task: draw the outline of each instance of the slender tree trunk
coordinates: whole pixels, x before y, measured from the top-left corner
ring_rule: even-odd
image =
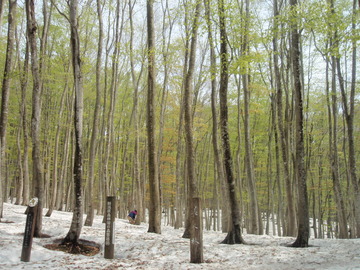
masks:
[[[54,152],[53,155],[54,156],[53,161],[53,170],[52,177],[53,181],[52,185],[51,200],[50,205],[48,211],[45,216],[50,217],[56,205],[59,184],[61,180],[58,176],[58,161],[60,142],[60,136],[62,127],[61,123],[65,120],[62,117],[64,111],[66,94],[68,89],[68,80],[66,77],[66,81],[61,99],[60,106],[59,115],[56,133],[55,138]]]
[[[337,70],[339,85],[341,92],[342,99],[346,123],[347,128],[348,148],[348,154],[350,177],[354,192],[354,205],[355,225],[356,229],[355,236],[360,239],[360,193],[359,182],[357,178],[356,165],[356,156],[354,134],[355,98],[356,74],[357,45],[354,38],[352,44],[352,56],[351,79],[350,93],[349,102],[346,94],[345,87],[340,64],[340,58],[338,57],[336,58]],[[356,0],[353,0],[353,16],[352,29],[355,34],[357,10],[356,9]]]
[[[75,141],[75,148],[73,172],[74,188],[75,200],[72,220],[70,229],[62,243],[71,243],[74,247],[78,245],[78,241],[81,232],[83,219],[82,187],[82,178],[83,162],[82,151],[83,153],[82,144],[83,110],[83,92],[81,68],[80,47],[80,43],[78,31],[78,23],[77,16],[78,0],[70,0],[70,17],[71,47],[73,70],[74,86],[75,94],[74,119]]]
[[[138,225],[142,222],[142,217],[145,217],[144,213],[145,209],[143,205],[142,194],[142,184],[140,170],[140,152],[139,145],[140,147],[139,113],[139,81],[142,75],[143,65],[141,65],[140,73],[137,79],[135,72],[135,64],[133,46],[134,31],[133,22],[133,10],[135,3],[129,2],[129,7],[130,31],[130,63],[132,80],[134,92],[133,101],[133,109],[131,117],[131,123],[134,127],[135,132],[134,143],[134,157],[133,161],[134,171],[134,178],[136,186],[136,191],[135,195],[136,207],[138,214],[136,220],[136,224]]]
[[[148,44],[148,77],[147,122],[148,148],[148,158],[149,180],[150,201],[149,210],[149,225],[148,232],[161,233],[161,216],[160,193],[160,187],[158,175],[158,169],[156,153],[155,138],[155,106],[154,102],[156,93],[155,90],[155,43],[154,20],[154,14],[153,10],[154,0],[147,0],[147,22]]]
[[[293,199],[293,194],[292,187],[290,179],[289,164],[289,158],[287,152],[287,146],[285,133],[285,129],[283,123],[283,89],[280,70],[279,68],[278,53],[278,41],[276,33],[273,39],[274,62],[275,82],[277,94],[277,110],[278,124],[280,139],[282,158],[283,163],[284,167],[284,176],[286,188],[287,208],[288,218],[288,222],[287,226],[286,235],[290,236],[294,236],[296,231],[295,218],[295,210]],[[274,28],[277,29],[279,28],[277,16],[279,15],[278,4],[278,0],[274,0]],[[282,227],[285,228],[285,226]]]
[[[197,1],[193,21],[190,43],[189,64],[187,72],[185,76],[184,93],[184,122],[186,157],[186,161],[188,189],[188,206],[187,211],[188,211],[186,224],[185,231],[183,237],[191,237],[193,220],[191,219],[192,203],[192,199],[196,196],[198,192],[196,184],[195,157],[193,137],[193,134],[192,99],[193,90],[191,84],[193,79],[193,75],[195,66],[196,53],[196,49],[198,30],[198,23],[200,8],[201,6],[200,1]]]
[[[33,148],[32,152],[33,168],[33,178],[35,190],[35,196],[38,197],[38,210],[34,234],[34,236],[40,237],[42,228],[42,215],[44,186],[43,171],[40,142],[40,129],[41,107],[40,99],[42,90],[41,86],[38,57],[37,54],[36,35],[37,25],[35,18],[34,0],[27,0],[26,3],[27,18],[28,24],[27,28],[31,54],[31,63],[33,79],[33,94],[32,123],[32,127],[31,131]]]
[[[19,176],[22,182],[22,188],[21,195],[19,203],[22,203],[22,205],[26,205],[29,201],[29,176],[28,153],[28,135],[26,105],[26,93],[28,84],[29,62],[29,44],[27,38],[26,39],[25,57],[22,69],[19,63],[21,63],[20,58],[20,52],[18,47],[18,56],[19,70],[21,74],[20,80],[21,88],[21,94],[20,117],[20,123],[18,128],[22,130],[23,138],[23,149],[21,154],[20,167],[21,171]]]
[[[330,153],[331,169],[333,184],[336,206],[337,204],[337,212],[339,227],[339,238],[347,238],[347,225],[344,202],[343,193],[341,189],[340,180],[339,168],[338,151],[338,132],[337,134],[338,126],[338,109],[336,87],[336,60],[335,56],[331,56],[332,73],[331,82],[331,98],[329,101],[331,105],[330,108],[332,123],[328,125],[331,132],[330,141]],[[338,45],[336,42],[337,38],[337,34],[335,30],[335,33],[329,33],[330,37],[329,36],[330,48]],[[330,11],[331,15],[334,14],[334,4],[333,0],[328,0],[330,7]],[[329,25],[332,29],[334,27],[330,21]],[[327,91],[329,87],[327,84]]]
[[[211,9],[208,0],[204,0],[206,18],[208,30],[208,38],[210,46],[210,61],[211,65],[210,69],[211,79],[211,101],[212,123],[212,140],[216,170],[219,183],[223,192],[223,210],[222,212],[224,216],[228,217],[227,209],[229,208],[229,204],[228,199],[226,195],[226,181],[224,173],[224,169],[223,165],[221,161],[221,155],[219,147],[218,136],[218,120],[216,104],[217,104],[217,99],[216,97],[217,93],[216,70],[216,62],[215,47],[213,37],[211,19]],[[225,223],[223,227],[227,227]]]
[[[297,18],[297,12],[295,11],[298,5],[298,0],[290,0],[290,5],[295,15],[292,19],[291,30],[291,55],[294,80],[295,108],[296,136],[295,171],[296,169],[295,176],[297,178],[298,194],[298,233],[297,238],[292,245],[294,247],[308,247],[308,240],[310,236],[309,218],[308,201],[305,166],[304,159],[305,152],[304,145],[304,130],[303,107],[303,90],[301,82],[300,47],[299,49],[300,41],[300,35],[298,31]]]
[[[96,98],[95,105],[91,138],[90,145],[88,177],[87,202],[88,204],[87,215],[84,226],[92,226],[94,217],[94,202],[93,198],[94,174],[95,159],[96,155],[96,150],[98,135],[99,125],[100,109],[101,101],[100,103],[101,95],[101,72],[102,60],[103,38],[103,30],[102,9],[101,0],[97,0],[97,10],[99,26],[98,50],[97,54],[96,69]]]
[[[220,118],[221,134],[223,149],[223,161],[225,170],[225,174],[227,179],[230,204],[231,212],[230,210],[232,225],[230,230],[222,243],[229,244],[240,244],[245,242],[242,238],[240,223],[241,222],[240,215],[240,211],[236,195],[235,181],[233,173],[231,152],[228,129],[228,109],[227,102],[228,80],[229,75],[228,68],[227,36],[225,20],[226,17],[225,12],[224,0],[218,0],[220,35],[220,57],[221,63],[220,86]]]
[[[12,66],[14,46],[15,22],[16,1],[10,0],[9,1],[8,31],[7,41],[6,58],[5,63],[4,74],[2,84],[2,97],[1,102],[0,125],[0,218],[4,217],[3,216],[3,202],[6,198],[3,197],[5,193],[4,194],[3,187],[6,190],[5,180],[6,161],[5,151],[6,147],[6,133],[8,118],[8,107],[10,91],[10,75]],[[1,12],[3,7],[4,3],[0,3],[1,5]]]
[[[250,197],[250,227],[249,233],[256,234],[260,234],[259,212],[257,198],[254,169],[253,160],[253,155],[251,145],[250,122],[250,92],[249,88],[250,78],[249,71],[246,67],[244,69],[245,74],[242,75],[243,89],[244,93],[244,129],[245,133],[244,137],[245,141],[245,159],[246,173],[248,182],[248,186]],[[242,48],[242,52],[244,56],[249,54],[248,36],[249,28],[249,22],[250,18],[249,11],[249,0],[245,0],[244,33],[245,31],[244,38]]]

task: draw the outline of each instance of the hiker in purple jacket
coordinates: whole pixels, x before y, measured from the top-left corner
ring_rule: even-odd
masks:
[[[136,214],[137,216],[137,210],[135,210],[131,211],[128,215],[128,217],[127,217],[129,221],[131,224],[135,224]]]

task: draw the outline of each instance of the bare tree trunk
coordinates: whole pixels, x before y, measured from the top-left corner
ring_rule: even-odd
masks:
[[[130,122],[134,127],[135,132],[134,143],[134,156],[133,160],[134,172],[134,177],[136,188],[135,199],[136,203],[136,207],[138,214],[136,219],[135,224],[140,225],[143,216],[145,218],[144,211],[145,213],[145,207],[143,206],[142,193],[142,184],[140,170],[140,151],[139,147],[140,145],[139,116],[139,81],[142,75],[143,65],[141,65],[140,73],[137,79],[135,72],[135,64],[133,46],[133,38],[134,34],[133,23],[133,18],[132,18],[135,2],[129,1],[129,7],[130,31],[130,63],[132,80],[134,92],[133,101],[133,110],[131,116]]]
[[[338,57],[336,58],[337,70],[339,85],[341,92],[343,105],[348,136],[348,151],[349,167],[351,183],[352,183],[354,191],[354,205],[355,225],[356,229],[355,236],[360,239],[360,193],[359,182],[357,178],[356,166],[356,162],[354,132],[355,101],[356,71],[357,48],[355,39],[352,42],[352,71],[351,85],[349,101],[346,95],[345,87],[340,64],[340,58]],[[353,17],[352,28],[355,34],[355,22],[357,14],[356,6],[356,2],[357,1],[353,0]]]
[[[291,185],[289,167],[289,157],[287,153],[287,146],[284,126],[283,123],[283,104],[282,100],[283,96],[283,90],[280,71],[279,67],[278,54],[278,39],[275,33],[273,40],[274,60],[275,82],[277,93],[277,109],[278,125],[279,131],[283,165],[284,165],[284,176],[286,187],[287,208],[288,216],[288,222],[287,226],[286,235],[290,236],[294,236],[296,231],[295,218],[295,210],[293,199],[293,193]],[[278,0],[274,0],[274,28],[278,30],[278,21],[277,16],[279,15],[278,4]],[[282,227],[285,228],[285,226]]]
[[[68,89],[68,80],[66,77],[66,81],[62,95],[60,105],[59,115],[56,133],[55,138],[54,152],[53,155],[54,156],[53,161],[53,170],[52,177],[53,181],[52,185],[51,200],[50,205],[48,211],[45,216],[50,217],[56,205],[57,198],[58,194],[58,188],[62,179],[58,177],[58,159],[59,153],[60,135],[62,127],[61,124],[64,120],[62,117],[64,111],[65,103],[66,93]]]
[[[228,129],[228,109],[227,102],[228,80],[229,75],[228,68],[227,36],[225,20],[225,11],[224,0],[218,0],[220,33],[220,55],[221,63],[220,86],[220,116],[221,134],[223,149],[223,161],[227,180],[231,212],[230,211],[231,217],[232,225],[226,237],[222,243],[229,244],[239,244],[244,243],[241,233],[241,226],[240,211],[236,195],[235,181],[232,168],[232,160]]]
[[[0,115],[0,218],[4,217],[3,216],[3,202],[6,198],[3,197],[5,193],[4,194],[3,187],[6,191],[5,180],[6,158],[5,154],[6,144],[6,133],[8,118],[8,108],[10,89],[10,74],[12,66],[14,46],[15,17],[16,5],[16,1],[10,0],[9,1],[8,31],[7,41],[6,58],[5,63],[4,74],[2,84],[1,114]],[[0,4],[3,6],[3,3]]]
[[[196,184],[195,157],[193,137],[193,129],[192,106],[192,95],[193,93],[191,84],[192,82],[195,65],[196,53],[196,47],[198,31],[198,23],[200,8],[201,6],[200,1],[197,1],[196,5],[191,34],[190,40],[189,64],[187,72],[185,76],[184,89],[184,122],[186,157],[187,177],[186,175],[188,186],[188,204],[187,211],[188,211],[186,224],[185,231],[182,237],[191,237],[193,220],[191,219],[192,203],[192,199],[196,196],[198,192]]]
[[[300,35],[298,31],[297,18],[297,14],[296,9],[298,4],[298,0],[290,0],[290,5],[295,15],[292,19],[291,28],[291,50],[292,64],[294,80],[295,104],[296,137],[295,170],[295,177],[297,178],[298,192],[298,233],[297,238],[292,245],[294,247],[308,247],[308,240],[310,236],[308,200],[306,178],[306,174],[304,160],[305,151],[304,146],[304,134],[303,105],[303,91],[301,81],[300,48],[299,50],[300,40]]]
[[[250,79],[249,70],[245,68],[244,69],[245,74],[242,75],[243,88],[244,94],[244,134],[245,144],[245,157],[246,173],[248,182],[248,186],[250,198],[250,227],[249,233],[256,234],[261,234],[262,229],[260,229],[259,214],[255,179],[253,160],[253,155],[251,146],[250,121],[250,92],[249,87]],[[245,1],[244,30],[244,38],[242,48],[242,52],[244,56],[248,55],[249,51],[248,38],[250,13],[249,15],[249,0]]]
[[[20,172],[19,176],[22,183],[22,190],[19,195],[18,203],[25,205],[29,202],[29,176],[28,153],[28,131],[27,124],[26,101],[26,93],[28,84],[29,62],[29,44],[27,38],[26,39],[25,57],[22,69],[21,66],[19,46],[21,44],[18,44],[18,57],[19,69],[21,76],[20,75],[21,93],[20,118],[19,129],[23,130],[22,131],[23,137],[23,148],[22,152],[20,159]],[[19,149],[19,150],[21,154],[21,149]]]
[[[75,200],[72,221],[69,231],[63,240],[63,244],[70,243],[75,247],[78,245],[78,241],[81,232],[83,219],[82,189],[82,172],[83,168],[82,145],[83,109],[83,92],[81,68],[80,49],[80,44],[78,30],[78,22],[77,18],[78,0],[70,0],[70,16],[71,46],[73,70],[74,86],[75,94],[74,119],[75,141],[75,148],[73,174]]]
[[[215,47],[213,37],[211,19],[211,9],[208,0],[204,0],[206,18],[208,30],[208,38],[210,46],[210,61],[211,65],[210,69],[211,79],[211,100],[212,122],[212,141],[218,181],[220,184],[222,192],[223,204],[222,212],[225,217],[228,217],[227,209],[229,209],[229,204],[228,199],[226,193],[226,177],[225,177],[223,164],[221,161],[221,155],[219,147],[218,136],[218,121],[216,105],[217,103],[217,93],[216,70],[216,62]],[[224,228],[228,227],[227,226],[226,222],[224,222]],[[227,220],[227,218],[224,219]]]
[[[101,102],[100,103],[101,95],[101,72],[102,60],[103,38],[103,28],[102,11],[101,0],[97,0],[97,10],[99,25],[98,50],[97,54],[96,69],[96,97],[93,122],[92,133],[91,137],[90,146],[88,175],[87,204],[88,204],[87,215],[84,225],[87,226],[92,226],[94,217],[94,202],[93,197],[94,175],[94,167],[95,161],[97,140],[99,127],[100,108]]]
[[[148,148],[148,158],[149,180],[150,201],[149,210],[149,225],[148,232],[161,233],[161,216],[160,193],[160,187],[158,175],[158,167],[157,162],[155,140],[155,106],[154,102],[156,93],[155,90],[155,44],[154,21],[154,15],[153,8],[154,0],[147,0],[147,22],[148,44],[148,77],[147,122]]]
[[[26,3],[27,18],[28,24],[28,33],[31,55],[31,64],[33,79],[33,97],[32,120],[32,127],[31,131],[33,148],[32,152],[33,166],[33,178],[35,190],[35,196],[38,197],[38,210],[34,234],[34,236],[40,237],[42,228],[43,190],[44,186],[43,171],[40,142],[40,129],[41,107],[40,99],[42,90],[37,52],[36,37],[37,24],[35,18],[34,0],[27,0]]]

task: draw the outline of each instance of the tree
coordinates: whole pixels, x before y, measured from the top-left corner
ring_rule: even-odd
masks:
[[[288,112],[288,107],[286,103],[285,112],[284,114],[283,101],[283,93],[284,87],[282,81],[282,75],[280,71],[279,64],[278,36],[278,32],[280,32],[279,19],[279,11],[278,0],[274,0],[274,35],[273,40],[274,62],[275,84],[276,88],[277,110],[277,114],[279,134],[279,139],[281,147],[281,152],[286,189],[287,207],[287,218],[288,222],[285,235],[291,236],[295,235],[296,230],[295,217],[295,209],[293,197],[293,189],[290,177],[290,171],[289,166],[290,162],[289,151],[289,144],[287,138],[288,137],[287,130],[289,119]],[[285,124],[283,119],[285,113]]]
[[[261,215],[259,212],[256,187],[256,181],[255,177],[254,168],[253,153],[251,145],[250,117],[250,85],[250,69],[246,67],[243,67],[244,73],[246,73],[242,75],[244,103],[244,126],[245,154],[245,158],[246,174],[248,182],[248,186],[250,197],[250,222],[249,233],[258,234],[262,234],[262,224]],[[249,55],[249,22],[250,18],[249,5],[249,0],[245,0],[245,13],[244,32],[242,48],[242,53],[245,57]],[[243,65],[246,66],[247,64]]]
[[[149,209],[149,225],[148,232],[161,233],[161,216],[160,193],[160,187],[158,175],[158,170],[155,145],[155,106],[154,102],[155,96],[155,44],[154,17],[153,9],[154,0],[147,0],[147,31],[148,35],[147,39],[148,43],[147,53],[148,57],[148,80],[147,103],[147,121],[148,159],[149,181],[150,200]]]
[[[345,89],[345,81],[342,74],[339,52],[337,53],[336,62],[337,72],[342,99],[345,119],[346,124],[347,128],[348,146],[348,154],[350,177],[354,190],[354,212],[356,224],[354,229],[356,230],[355,235],[358,238],[360,238],[360,192],[359,181],[357,177],[356,166],[355,144],[354,141],[354,127],[355,105],[356,66],[357,47],[355,38],[354,36],[352,43],[352,55],[351,78],[350,95],[348,100]],[[353,2],[353,14],[352,29],[355,36],[355,22],[357,14],[356,9],[356,4],[355,0]]]
[[[99,131],[99,123],[101,99],[101,69],[102,61],[103,39],[103,28],[102,11],[101,0],[97,0],[97,10],[99,25],[99,31],[98,46],[96,66],[96,97],[93,122],[91,139],[90,142],[89,165],[88,174],[88,192],[87,190],[88,198],[87,196],[88,205],[87,216],[85,222],[85,226],[92,226],[94,215],[93,189],[94,183],[94,167],[96,152],[97,138]]]
[[[70,40],[71,48],[73,70],[74,88],[75,93],[74,116],[75,144],[75,148],[73,172],[74,188],[75,200],[71,225],[69,231],[63,240],[62,244],[72,244],[73,248],[77,247],[82,227],[83,217],[82,192],[82,172],[83,168],[82,145],[83,101],[83,91],[81,67],[80,48],[80,43],[78,29],[77,11],[78,7],[78,0],[70,0],[69,7],[70,15],[69,19],[71,36]]]
[[[211,10],[210,5],[208,0],[204,0],[205,9],[205,13],[208,30],[208,37],[210,48],[210,61],[211,65],[210,69],[211,79],[211,101],[212,123],[212,140],[214,155],[215,162],[218,175],[218,180],[220,183],[223,197],[222,212],[224,216],[227,216],[228,203],[228,199],[226,195],[225,189],[226,185],[225,178],[223,163],[221,161],[221,156],[218,139],[219,138],[218,131],[218,124],[217,107],[216,109],[217,101],[217,96],[216,65],[216,61],[215,46],[213,38],[211,19]],[[224,222],[223,225],[226,229],[227,222]],[[226,218],[223,220],[227,220]]]
[[[220,94],[220,121],[221,135],[223,150],[223,161],[228,187],[229,198],[231,211],[230,210],[231,220],[231,226],[226,237],[222,242],[225,244],[241,244],[245,243],[241,234],[240,211],[236,194],[235,181],[232,166],[233,166],[229,139],[228,124],[228,111],[227,98],[229,74],[228,65],[227,35],[225,19],[225,11],[224,0],[218,0],[219,25],[220,29],[220,59],[221,67],[219,96]]]
[[[30,47],[31,57],[31,67],[33,79],[32,111],[31,127],[32,143],[33,176],[35,193],[34,194],[38,199],[38,210],[35,226],[34,236],[40,237],[42,233],[42,214],[44,189],[43,166],[41,152],[40,132],[41,114],[41,100],[42,86],[39,67],[36,36],[37,25],[35,17],[35,9],[33,0],[26,0],[27,24],[27,30]]]
[[[184,87],[184,123],[186,158],[186,177],[188,185],[188,198],[187,209],[188,213],[186,222],[185,231],[182,237],[191,237],[192,218],[191,211],[193,211],[192,202],[193,197],[197,195],[196,177],[195,166],[195,157],[193,137],[192,102],[192,88],[191,84],[192,82],[195,65],[196,53],[196,47],[198,31],[198,22],[201,3],[197,0],[196,5],[191,35],[188,69],[185,76]]]
[[[3,203],[4,199],[3,196],[4,192],[3,191],[5,180],[5,168],[6,170],[5,162],[6,158],[5,154],[6,144],[6,133],[8,118],[8,108],[10,89],[10,75],[12,66],[14,46],[15,14],[17,4],[15,0],[9,0],[8,32],[7,41],[6,58],[5,63],[4,74],[2,84],[2,97],[1,102],[0,125],[0,219],[3,215]],[[2,12],[3,0],[0,4]],[[1,13],[0,16],[3,14]]]
[[[292,246],[295,247],[308,247],[308,241],[310,234],[309,219],[308,200],[307,191],[306,174],[304,160],[304,156],[305,152],[304,147],[304,140],[303,99],[302,95],[303,91],[301,81],[300,49],[300,36],[297,21],[297,12],[298,0],[290,0],[290,4],[293,16],[291,22],[291,51],[293,75],[294,79],[295,111],[296,139],[295,168],[295,176],[297,181],[298,193],[298,234],[296,239]]]

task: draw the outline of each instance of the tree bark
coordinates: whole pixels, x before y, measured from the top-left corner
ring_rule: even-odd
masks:
[[[186,177],[188,185],[188,199],[187,218],[185,230],[183,237],[191,236],[192,232],[191,228],[192,228],[191,212],[193,207],[192,203],[192,199],[197,196],[197,192],[198,192],[196,184],[195,157],[193,137],[192,97],[193,93],[191,84],[192,82],[195,65],[196,53],[196,47],[198,31],[198,23],[200,8],[201,6],[200,1],[197,1],[193,21],[190,40],[189,65],[185,76],[184,89],[184,126],[185,138],[186,160],[186,165],[187,171]]]
[[[88,174],[87,204],[88,202],[87,216],[84,225],[87,226],[92,226],[94,217],[93,187],[94,185],[94,169],[96,153],[96,149],[99,130],[99,125],[101,98],[101,71],[102,61],[103,39],[103,28],[102,11],[101,0],[97,0],[97,11],[99,26],[98,49],[97,53],[96,70],[96,98],[94,111],[92,131],[90,143],[89,163]]]
[[[359,181],[357,177],[356,166],[355,142],[354,137],[355,96],[356,76],[356,71],[357,47],[355,39],[353,39],[352,44],[352,56],[351,79],[350,93],[349,102],[346,94],[344,80],[340,64],[340,59],[338,56],[336,59],[337,73],[338,77],[339,85],[341,92],[345,118],[347,128],[348,148],[348,155],[350,176],[351,182],[353,186],[354,191],[354,200],[355,230],[356,230],[355,234],[357,238],[360,238],[360,194]],[[353,15],[352,29],[355,36],[355,25],[357,13],[356,8],[356,2],[357,1],[353,0]]]
[[[222,242],[226,244],[241,244],[245,243],[241,234],[241,226],[240,211],[236,196],[235,180],[233,175],[231,151],[229,139],[228,126],[228,109],[227,102],[228,80],[229,75],[228,68],[227,36],[225,20],[225,11],[224,0],[218,0],[220,35],[220,57],[221,63],[220,86],[219,94],[220,96],[220,120],[221,134],[223,149],[223,162],[228,185],[229,198],[231,211],[230,210],[232,225],[226,237]]]
[[[310,235],[309,218],[308,201],[305,166],[304,161],[305,150],[304,149],[304,133],[303,104],[303,90],[301,82],[300,48],[299,50],[300,40],[300,35],[298,31],[297,19],[297,12],[298,0],[290,0],[290,5],[295,15],[292,19],[291,28],[291,50],[292,68],[294,78],[295,110],[296,142],[295,165],[295,176],[297,181],[298,191],[298,234],[296,239],[292,246],[295,247],[308,247],[308,242]]]
[[[229,203],[228,198],[226,192],[226,177],[225,177],[223,164],[221,161],[221,156],[218,139],[219,138],[218,131],[218,120],[216,104],[217,104],[217,94],[216,67],[216,59],[215,48],[212,30],[211,17],[211,9],[208,0],[204,0],[206,21],[207,21],[208,34],[208,38],[210,46],[210,57],[211,91],[211,101],[212,123],[212,141],[214,154],[214,158],[216,166],[216,170],[218,179],[217,179],[220,184],[222,192],[223,203],[222,204],[222,212],[224,216],[228,217],[227,210],[229,207]],[[224,227],[227,228],[227,222],[224,222]]]
[[[33,171],[33,176],[35,195],[38,199],[38,211],[35,226],[34,236],[40,237],[42,228],[43,190],[44,184],[40,140],[41,105],[40,100],[42,90],[41,87],[41,81],[39,69],[39,64],[37,50],[36,39],[37,23],[36,25],[34,2],[33,0],[26,0],[27,22],[27,28],[30,47],[31,55],[31,66],[33,78],[33,93],[32,102],[33,106],[32,111],[32,126],[31,130],[33,150],[32,149]]]
[[[19,130],[22,130],[23,138],[23,148],[22,153],[20,159],[20,174],[19,172],[20,181],[22,181],[22,186],[21,197],[19,203],[26,205],[29,201],[30,192],[29,187],[29,175],[28,152],[28,134],[27,119],[26,98],[26,94],[28,85],[29,65],[29,43],[27,37],[26,39],[25,58],[23,63],[23,67],[21,67],[19,43],[18,46],[18,55],[19,71],[21,75],[20,78],[21,95],[20,116]],[[21,149],[19,149],[19,150],[21,154]]]
[[[155,106],[154,102],[156,93],[155,90],[155,44],[154,21],[154,14],[153,10],[154,0],[147,0],[147,22],[148,44],[147,52],[148,58],[148,77],[147,110],[147,124],[148,146],[148,158],[149,180],[150,201],[149,210],[149,225],[148,232],[161,233],[161,216],[160,193],[160,187],[158,175],[158,170],[155,141]]]
[[[63,244],[67,243],[71,243],[74,247],[78,245],[78,241],[81,232],[83,219],[82,189],[82,178],[83,162],[82,151],[83,153],[82,144],[83,112],[83,91],[81,67],[80,48],[80,43],[78,31],[78,22],[77,18],[78,0],[70,0],[70,24],[71,40],[70,38],[73,70],[74,86],[75,94],[74,115],[75,147],[73,171],[74,190],[75,200],[71,225],[69,231],[63,241]]]
[[[284,176],[286,188],[287,207],[288,219],[287,217],[288,222],[286,231],[285,235],[290,236],[294,236],[296,231],[295,216],[295,210],[293,199],[293,195],[292,186],[290,178],[289,165],[289,157],[287,153],[287,149],[288,147],[286,141],[285,130],[283,122],[283,89],[280,70],[278,57],[279,53],[278,48],[278,39],[276,34],[274,34],[273,42],[274,60],[275,84],[276,88],[277,106],[277,110],[278,126],[280,138],[281,150],[284,172]],[[279,16],[278,0],[274,0],[274,28],[277,29],[279,28],[277,16]],[[285,226],[282,227],[285,228]]]
[[[10,0],[9,1],[8,31],[7,41],[6,58],[5,63],[4,74],[2,84],[1,114],[0,115],[0,218],[4,217],[3,216],[3,202],[6,198],[3,197],[5,193],[2,191],[4,187],[6,191],[5,181],[6,159],[5,153],[6,145],[6,134],[8,118],[8,107],[10,91],[10,74],[12,66],[14,46],[15,17],[16,5],[16,1]],[[0,4],[3,6],[3,3]]]

